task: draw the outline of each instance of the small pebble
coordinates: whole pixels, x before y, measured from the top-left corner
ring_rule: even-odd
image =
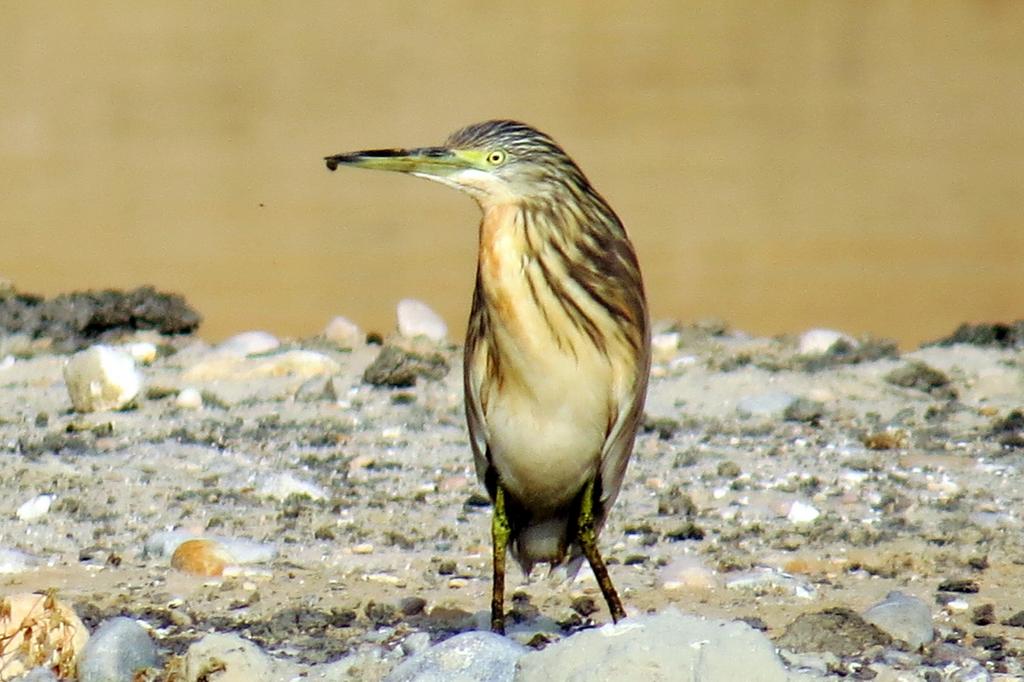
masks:
[[[811,523],[818,519],[821,514],[819,510],[812,505],[796,499],[792,504],[787,515],[787,519],[792,523],[796,525],[801,525]]]
[[[418,336],[424,336],[432,341],[440,343],[446,339],[448,332],[447,325],[439,315],[423,302],[415,299],[402,299],[397,305],[398,332],[402,337],[412,338]]]
[[[653,336],[651,340],[652,360],[657,363],[665,363],[671,361],[677,354],[679,347],[681,336],[678,332],[663,332]]]
[[[234,562],[233,558],[221,544],[213,540],[207,539],[192,539],[184,542],[177,548],[171,558],[171,567],[181,571],[194,575],[210,577],[218,577],[223,575],[226,567]]]
[[[182,409],[197,410],[203,407],[203,398],[200,391],[191,387],[187,387],[179,392],[175,399],[175,405]]]
[[[427,603],[426,600],[421,597],[415,596],[409,596],[401,599],[399,603],[399,607],[403,614],[407,616],[413,616],[423,613]]]
[[[350,349],[362,346],[365,339],[365,336],[361,329],[355,323],[344,317],[340,316],[336,316],[329,321],[323,332],[324,337],[341,348]]]
[[[40,494],[28,500],[18,507],[16,514],[18,519],[24,521],[32,521],[40,518],[46,515],[49,511],[52,504],[55,499],[55,495],[45,494]]]
[[[250,331],[235,335],[227,339],[217,346],[216,350],[222,353],[244,357],[249,355],[270,352],[281,346],[279,340],[273,335],[264,331]]]
[[[798,344],[798,352],[802,355],[821,355],[829,351],[837,342],[841,340],[853,347],[856,347],[856,341],[850,337],[838,331],[827,329],[811,329],[801,335]]]
[[[158,667],[159,663],[155,644],[147,632],[133,618],[117,617],[103,622],[93,634],[81,654],[78,664],[78,682],[110,682],[118,680],[132,680],[138,670]]]
[[[72,356],[64,367],[64,377],[73,408],[82,413],[122,409],[134,400],[142,387],[142,375],[136,368],[134,359],[127,352],[104,345],[95,345]]]
[[[283,501],[293,495],[307,496],[312,500],[321,500],[326,499],[327,495],[323,488],[313,483],[301,480],[289,472],[269,476],[263,480],[258,489],[260,495],[277,499]]]
[[[157,358],[158,352],[156,345],[150,342],[137,342],[126,344],[124,348],[138,364],[149,365]]]
[[[414,655],[427,649],[430,645],[430,634],[423,631],[418,631],[410,634],[403,639],[401,645],[403,652],[408,656]]]

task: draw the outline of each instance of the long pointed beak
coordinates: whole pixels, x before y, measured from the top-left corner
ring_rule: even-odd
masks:
[[[333,172],[341,165],[370,169],[400,172],[429,176],[444,176],[456,171],[469,167],[467,161],[451,150],[443,147],[428,147],[415,149],[393,149],[371,150],[339,154],[325,157],[326,167]]]

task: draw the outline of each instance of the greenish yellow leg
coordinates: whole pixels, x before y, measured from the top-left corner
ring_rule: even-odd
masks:
[[[491,612],[491,630],[496,633],[505,634],[504,604],[503,606],[507,548],[510,536],[510,528],[506,514],[504,500],[504,492],[499,483],[496,487],[492,520],[493,569]]]
[[[603,595],[608,605],[613,621],[617,622],[626,616],[622,603],[612,582],[605,564],[599,552],[597,545],[597,533],[593,510],[594,481],[592,479],[585,489],[581,503],[577,527],[578,540],[594,574]]]

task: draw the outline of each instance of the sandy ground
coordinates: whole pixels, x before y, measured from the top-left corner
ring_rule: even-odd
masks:
[[[369,641],[385,646],[416,629],[436,637],[482,624],[490,587],[489,509],[473,474],[462,408],[459,348],[435,349],[451,368],[443,378],[400,389],[364,384],[363,373],[382,349],[376,344],[345,351],[323,340],[296,342],[264,355],[240,359],[217,353],[199,339],[143,336],[160,344],[162,355],[144,370],[146,389],[133,410],[73,414],[61,372],[67,357],[11,336],[1,342],[0,399],[0,548],[27,554],[27,568],[9,560],[0,579],[0,594],[55,588],[91,626],[112,615],[129,615],[150,624],[163,652],[178,653],[209,630],[238,632],[276,653],[309,663],[333,660]],[[709,327],[682,327],[659,343],[647,405],[648,427],[639,438],[621,496],[602,535],[602,548],[629,611],[661,610],[671,604],[688,613],[748,619],[776,639],[798,615],[835,605],[861,610],[899,589],[931,604],[940,640],[964,646],[993,669],[1019,669],[1024,629],[1001,622],[1024,609],[1024,544],[1021,531],[1024,420],[1013,416],[1024,404],[1024,357],[1019,350],[959,344],[896,355],[882,345],[813,357],[798,354],[796,339],[758,339]],[[551,636],[609,618],[587,570],[570,585],[510,580],[521,596],[512,608],[526,635],[547,628]],[[277,553],[270,561],[243,564],[219,578],[196,577],[171,568],[168,556],[145,546],[172,528],[256,543]],[[33,520],[18,519],[17,508],[40,493],[55,496],[48,512]],[[201,409],[178,407],[176,395],[189,386],[203,392]],[[338,365],[288,359],[283,353],[297,349],[320,353]],[[986,624],[975,609],[992,603],[995,621]],[[596,598],[597,612],[584,616],[587,596]]]

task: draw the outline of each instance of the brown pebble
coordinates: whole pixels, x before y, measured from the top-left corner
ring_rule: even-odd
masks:
[[[974,625],[984,626],[994,623],[996,619],[994,605],[990,603],[986,603],[973,608],[971,620]]]
[[[228,565],[232,563],[232,557],[217,541],[206,539],[192,539],[181,543],[172,555],[171,562],[172,567],[183,572],[198,576],[215,577],[221,576]]]
[[[426,600],[421,597],[415,596],[409,596],[401,599],[399,603],[399,608],[405,616],[413,616],[421,614],[424,610],[427,604]]]

